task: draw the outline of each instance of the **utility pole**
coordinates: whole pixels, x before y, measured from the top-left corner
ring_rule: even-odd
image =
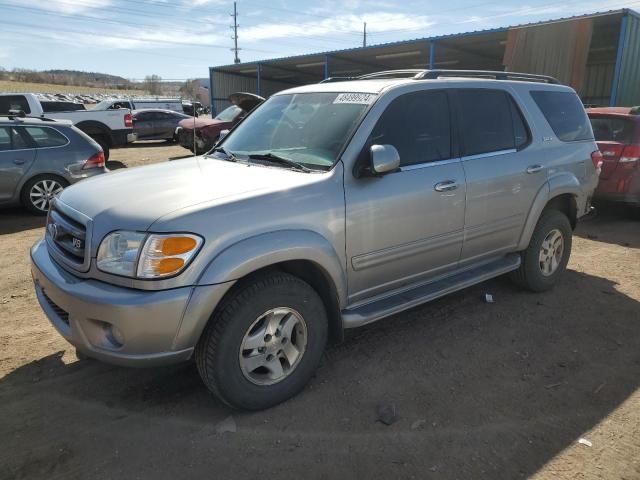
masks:
[[[230,50],[234,52],[235,57],[233,62],[236,64],[242,63],[238,55],[240,49],[238,47],[238,32],[237,15],[238,17],[237,8],[237,3],[235,0],[233,4],[234,8],[234,12],[230,15],[233,17],[233,26],[229,28],[233,29],[234,33],[233,37],[231,37],[234,41],[234,48]]]
[[[367,24],[368,23],[364,22],[363,39],[363,47],[366,47],[367,45],[367,29],[366,31]]]

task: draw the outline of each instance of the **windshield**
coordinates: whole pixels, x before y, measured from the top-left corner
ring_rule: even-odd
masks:
[[[230,122],[234,120],[236,116],[242,112],[242,109],[234,105],[227,108],[218,114],[214,119],[226,122]]]
[[[358,124],[367,107],[375,98],[375,94],[357,93],[327,93],[279,94],[272,97],[261,105],[223,141],[225,149],[240,157],[271,153],[315,169],[328,170],[334,165],[342,148]]]

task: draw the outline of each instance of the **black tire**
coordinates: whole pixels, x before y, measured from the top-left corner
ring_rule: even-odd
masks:
[[[34,200],[32,196],[32,191],[37,184],[42,184],[42,182],[55,182],[64,189],[70,184],[63,178],[55,175],[45,174],[43,175],[39,175],[26,182],[22,189],[20,197],[22,205],[33,214],[36,215],[42,216],[47,214],[49,206],[47,200],[46,204],[46,208],[40,208]]]
[[[541,216],[535,228],[527,249],[521,253],[522,262],[519,268],[510,274],[512,281],[521,287],[536,292],[541,292],[551,289],[555,284],[562,273],[566,268],[570,256],[572,244],[572,228],[569,220],[565,214],[556,210],[546,210]],[[561,258],[555,271],[548,275],[543,274],[539,258],[543,242],[553,230],[557,230],[562,234],[563,246]]]
[[[105,161],[109,159],[110,151],[110,147],[107,138],[102,135],[95,135],[97,136],[93,137],[95,141],[99,144],[102,149],[104,153],[105,159]]]
[[[198,370],[206,386],[220,400],[231,407],[248,410],[260,410],[274,406],[290,398],[303,389],[319,365],[327,342],[328,326],[326,310],[320,297],[306,282],[289,274],[275,272],[251,278],[239,286],[224,302],[209,322],[196,348],[195,357]],[[249,380],[242,371],[239,358],[245,335],[257,319],[270,310],[279,307],[293,308],[302,315],[307,328],[306,347],[295,368],[281,380],[271,385],[258,385]]]

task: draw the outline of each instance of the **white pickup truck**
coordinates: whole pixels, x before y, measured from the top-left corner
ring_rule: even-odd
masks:
[[[13,110],[23,111],[28,116],[70,120],[75,126],[93,138],[102,148],[107,159],[111,148],[124,146],[137,139],[137,135],[133,131],[133,124],[131,112],[127,109],[98,111],[90,110],[65,111],[61,112],[49,112],[45,114],[39,100],[34,94],[26,93],[0,93],[0,115],[6,115]]]

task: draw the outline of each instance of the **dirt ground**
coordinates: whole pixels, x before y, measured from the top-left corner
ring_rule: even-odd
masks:
[[[351,333],[345,343],[330,348],[315,378],[299,396],[275,408],[255,414],[232,411],[207,394],[192,364],[146,370],[118,368],[90,360],[80,360],[49,324],[36,302],[29,274],[28,248],[43,232],[43,221],[17,209],[0,211],[0,453],[0,479],[322,478],[547,479],[640,479],[640,222],[608,210],[579,224],[569,269],[553,292],[532,294],[517,290],[503,279],[496,279]],[[112,160],[131,166],[184,156],[187,151],[167,143],[150,143],[112,152]],[[389,427],[375,420],[378,406],[395,407],[398,420]],[[496,303],[485,304],[483,293],[493,293]],[[580,437],[589,440],[591,446],[578,443]]]

